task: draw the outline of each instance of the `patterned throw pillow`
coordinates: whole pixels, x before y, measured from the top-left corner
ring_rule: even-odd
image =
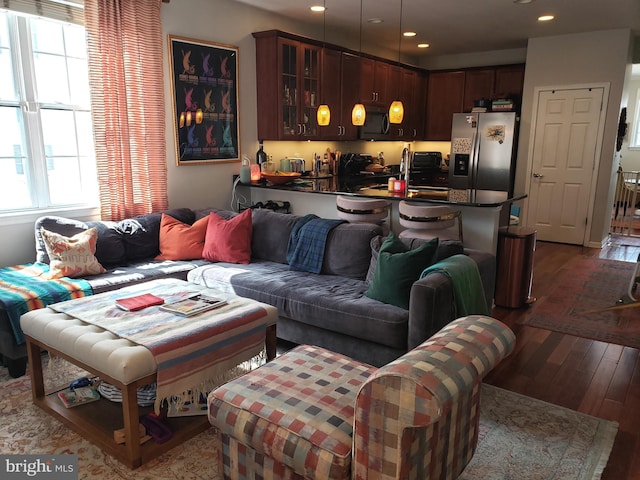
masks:
[[[97,231],[95,227],[76,234],[71,237],[67,237],[41,228],[41,232],[50,261],[50,270],[47,277],[51,279],[63,277],[80,277],[100,274],[106,271],[103,266],[99,263],[95,256],[97,237]]]

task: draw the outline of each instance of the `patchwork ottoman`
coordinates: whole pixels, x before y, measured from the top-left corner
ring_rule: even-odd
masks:
[[[515,336],[509,328],[494,318],[473,315],[456,320],[419,346],[388,365],[376,368],[322,348],[308,345],[299,346],[255,370],[216,389],[209,394],[209,421],[215,428],[222,445],[219,453],[220,471],[225,479],[423,479],[428,478],[455,479],[473,457],[478,436],[480,383],[485,375],[514,349]]]

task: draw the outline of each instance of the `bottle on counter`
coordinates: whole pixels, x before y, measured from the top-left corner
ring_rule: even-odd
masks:
[[[395,184],[396,178],[394,177],[390,177],[388,180],[388,191],[393,192],[395,188]]]
[[[267,155],[264,151],[263,146],[263,142],[261,139],[259,142],[259,148],[256,154],[256,163],[261,167],[263,166],[261,165],[267,161]]]

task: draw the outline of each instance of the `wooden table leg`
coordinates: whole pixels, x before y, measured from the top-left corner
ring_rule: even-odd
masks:
[[[45,394],[42,363],[41,350],[37,344],[31,342],[29,337],[27,337],[27,345],[26,343],[28,358],[29,370],[31,378],[32,388],[32,395],[34,400],[44,398]]]
[[[266,331],[265,345],[267,360],[272,360],[276,357],[277,349],[276,324],[267,326]]]
[[[134,383],[121,386],[122,394],[122,406],[126,448],[128,458],[131,459],[133,468],[137,468],[142,464],[140,440],[139,435],[139,411],[137,401],[137,388]]]

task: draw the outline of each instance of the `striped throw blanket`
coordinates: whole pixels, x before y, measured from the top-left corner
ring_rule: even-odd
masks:
[[[317,274],[321,272],[324,256],[327,237],[332,229],[345,220],[322,219],[312,214],[301,217],[295,224],[291,232],[288,244],[287,253],[287,260],[292,270],[306,271]]]
[[[155,407],[157,413],[164,399],[179,407],[183,402],[198,398],[201,393],[207,393],[225,379],[229,371],[263,352],[266,328],[269,322],[275,322],[261,303],[232,295],[214,292],[201,286],[175,279],[162,279],[51,306],[53,310],[67,314],[84,322],[95,325],[149,349],[154,356],[157,366],[157,398]],[[183,299],[199,292],[226,299],[228,305],[191,317],[184,317],[161,310],[159,306],[152,306],[136,312],[126,312],[116,307],[115,299],[148,293],[162,297],[167,304]]]
[[[71,279],[66,277],[51,280],[43,277],[49,270],[49,266],[45,264],[25,264],[0,268],[0,307],[5,310],[14,335],[15,340],[18,345],[25,343],[25,338],[20,326],[20,319],[21,315],[31,310],[39,309],[54,303],[91,295],[93,291],[87,281],[79,279]]]

